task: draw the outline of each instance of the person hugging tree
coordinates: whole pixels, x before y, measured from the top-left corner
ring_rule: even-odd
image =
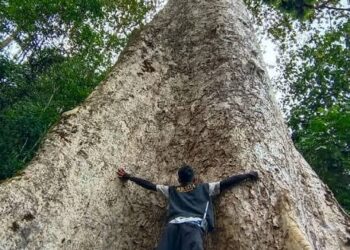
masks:
[[[123,168],[119,168],[117,173],[119,178],[123,180],[129,180],[149,190],[161,192],[168,200],[168,222],[159,244],[156,250],[203,250],[203,236],[204,232],[211,232],[214,228],[214,218],[212,198],[227,189],[245,180],[258,181],[258,173],[255,171],[251,171],[245,174],[234,175],[219,182],[203,183],[197,183],[194,170],[190,165],[183,165],[178,171],[178,176],[179,186],[156,185],[146,180],[132,176],[126,172]]]

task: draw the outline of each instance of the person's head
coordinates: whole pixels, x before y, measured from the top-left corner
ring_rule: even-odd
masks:
[[[179,183],[183,185],[191,183],[194,181],[195,174],[194,171],[190,165],[184,164],[178,171],[178,179]]]

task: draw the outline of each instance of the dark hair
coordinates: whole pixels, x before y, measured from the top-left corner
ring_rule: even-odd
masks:
[[[191,166],[187,165],[183,165],[178,171],[178,179],[181,184],[185,184],[190,183],[193,179],[195,174]]]

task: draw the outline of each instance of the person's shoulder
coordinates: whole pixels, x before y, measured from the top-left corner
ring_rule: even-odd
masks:
[[[198,183],[197,186],[207,186],[210,184],[206,182],[201,182],[203,183]]]
[[[198,184],[198,188],[204,190],[204,192],[210,193],[209,194],[209,196],[214,196],[219,194],[220,192],[220,182],[213,182],[207,183],[209,182],[206,182]]]
[[[169,186],[165,185],[157,185],[156,187],[157,191],[161,193],[166,197],[168,198],[169,196]]]
[[[173,185],[169,185],[168,188],[169,190],[176,191],[176,189],[178,186]]]
[[[197,184],[197,187],[200,188],[208,189],[209,187],[209,183],[205,182]]]

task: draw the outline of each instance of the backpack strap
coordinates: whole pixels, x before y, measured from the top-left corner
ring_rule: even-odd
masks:
[[[206,204],[206,206],[204,214],[201,222],[201,226],[203,229],[207,229],[207,224],[206,217],[209,204],[209,200]]]

